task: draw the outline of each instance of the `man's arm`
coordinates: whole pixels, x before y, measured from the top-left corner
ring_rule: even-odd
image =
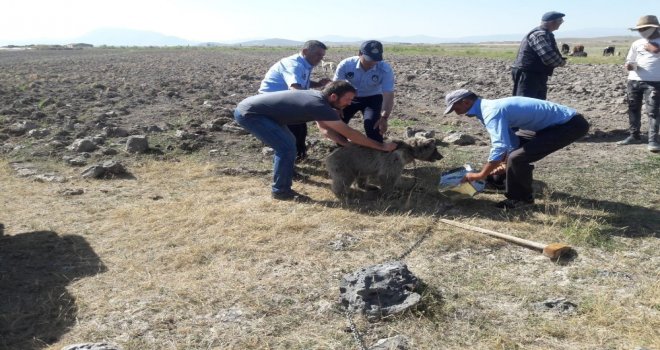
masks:
[[[374,127],[374,129],[379,128],[381,135],[384,135],[388,129],[388,119],[390,116],[393,108],[394,102],[394,92],[383,92],[383,101],[381,111],[381,115],[379,120]]]
[[[343,146],[347,146],[350,144],[349,140],[340,134],[333,130],[325,127],[323,126],[318,122],[317,121],[317,125],[322,135],[323,135],[327,138],[336,143]]]
[[[560,67],[565,65],[566,61],[561,55],[556,46],[552,45],[550,40],[546,37],[546,33],[540,31],[534,33],[529,36],[529,42],[533,50],[537,53],[544,64],[550,67]]]
[[[495,170],[503,163],[503,159],[498,161],[490,161],[483,166],[479,173],[467,173],[462,180],[462,182],[483,180]]]
[[[350,127],[341,120],[337,120],[335,121],[317,121],[317,125],[322,129],[328,129],[333,131],[355,144],[387,152],[393,151],[397,148],[396,144],[390,142],[382,143],[370,139],[360,132]]]

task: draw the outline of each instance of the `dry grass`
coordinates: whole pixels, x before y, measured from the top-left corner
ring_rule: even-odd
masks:
[[[19,349],[38,348],[58,349],[71,343],[109,341],[130,349],[350,349],[357,345],[346,330],[346,320],[336,304],[340,278],[344,274],[401,254],[432,224],[434,233],[406,258],[409,268],[428,285],[420,309],[374,324],[355,318],[367,345],[385,337],[401,334],[410,338],[415,349],[572,349],[660,347],[660,297],[658,241],[652,234],[631,239],[621,234],[598,238],[612,223],[601,208],[574,207],[564,198],[547,195],[541,210],[521,213],[481,213],[498,195],[482,195],[481,200],[450,206],[442,197],[414,191],[410,203],[378,201],[349,206],[337,204],[323,175],[294,187],[316,200],[306,205],[271,201],[268,191],[269,176],[228,176],[217,173],[217,164],[185,159],[180,162],[146,161],[129,166],[136,180],[89,181],[76,179],[64,184],[40,183],[15,177],[5,162],[0,164],[1,205],[0,220],[5,226],[5,236],[0,242],[14,242],[39,231],[55,232],[57,238],[75,237],[82,242],[49,258],[54,265],[67,256],[85,256],[74,263],[88,265],[92,272],[76,275],[67,269],[47,272],[64,276],[35,289],[34,304],[26,305],[0,317],[10,329],[4,331],[0,347]],[[544,242],[567,240],[576,245],[581,255],[569,265],[555,265],[535,252],[480,235],[435,223],[431,214],[436,211],[468,223]],[[540,309],[535,303],[562,296],[579,305],[576,313],[566,314]],[[19,319],[39,320],[40,339],[25,339],[18,336]],[[57,193],[64,188],[85,188],[84,195],[68,197]],[[29,261],[21,260],[26,266],[0,267],[1,278],[8,269],[31,271]],[[420,186],[429,192],[432,184],[421,182]],[[45,290],[60,290],[60,295],[50,295]],[[0,254],[0,261],[13,261]],[[583,238],[594,236],[595,243]]]

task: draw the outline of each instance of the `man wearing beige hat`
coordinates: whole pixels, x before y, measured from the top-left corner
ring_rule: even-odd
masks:
[[[625,139],[616,144],[621,145],[626,145],[643,143],[640,135],[641,121],[641,111],[644,100],[646,97],[647,111],[649,124],[647,149],[652,152],[660,152],[660,140],[658,134],[660,122],[660,25],[656,16],[648,15],[640,17],[636,26],[630,29],[639,33],[642,38],[633,42],[626,58],[625,68],[628,72],[627,92],[629,127],[630,135]]]

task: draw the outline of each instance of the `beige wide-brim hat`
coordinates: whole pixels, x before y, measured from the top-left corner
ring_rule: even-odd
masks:
[[[653,15],[648,15],[646,16],[642,16],[638,21],[636,27],[630,28],[630,30],[639,30],[639,29],[651,27],[660,28],[660,24],[657,17]]]

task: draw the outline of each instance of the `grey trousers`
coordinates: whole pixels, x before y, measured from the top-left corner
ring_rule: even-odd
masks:
[[[535,162],[560,149],[574,142],[585,135],[589,129],[589,124],[585,118],[580,114],[576,114],[566,123],[549,127],[538,131],[534,134],[520,136],[521,146],[510,154],[507,160],[506,177],[506,189],[505,196],[510,199],[528,201],[533,200],[533,190],[532,186],[534,166],[531,163]]]

